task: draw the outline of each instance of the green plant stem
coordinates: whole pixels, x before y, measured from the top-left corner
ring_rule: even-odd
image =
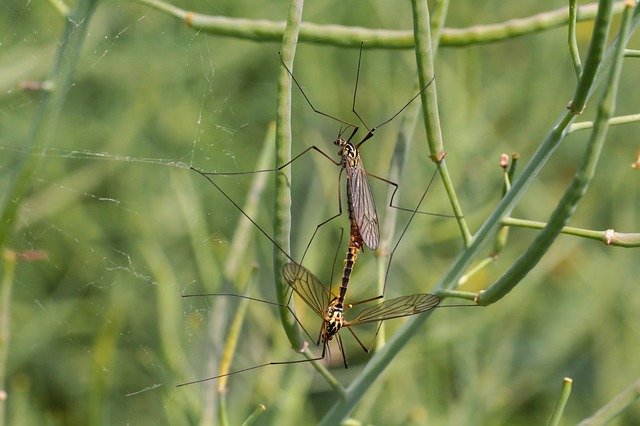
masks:
[[[263,404],[259,404],[254,411],[242,424],[242,426],[249,426],[253,425],[258,418],[266,409],[266,408]]]
[[[402,119],[396,142],[390,163],[387,178],[394,182],[400,183],[401,174],[407,159],[414,133],[420,108],[419,102],[414,102],[402,113]],[[383,294],[385,287],[385,282],[388,275],[386,271],[390,268],[389,260],[396,231],[398,210],[389,206],[394,188],[390,187],[386,199],[386,206],[384,218],[381,224],[381,238],[379,246],[376,251],[378,267],[378,294]],[[384,322],[380,327],[376,336],[376,347],[381,348],[386,340]],[[402,187],[400,184],[395,195],[399,200],[399,193]],[[414,88],[416,93],[420,88],[417,84]]]
[[[331,374],[327,368],[317,361],[314,361],[310,363],[322,377],[326,380],[329,385],[335,392],[340,398],[344,398],[346,394],[344,387],[340,384],[338,380]],[[308,359],[312,359],[317,358],[317,356],[305,348],[301,353]]]
[[[613,0],[600,0],[600,4],[594,25],[594,28],[591,41],[583,70],[581,74],[572,100],[569,106],[570,111],[576,114],[580,114],[584,109],[589,92],[593,85],[596,73],[602,62],[602,58],[604,54],[607,37],[612,17],[613,7]]]
[[[434,74],[433,52],[431,42],[431,34],[429,14],[426,2],[412,0],[415,41],[416,45],[415,52],[420,86],[425,88],[430,81],[432,82],[421,94],[423,117],[431,159],[438,164],[438,169],[461,232],[464,243],[468,245],[472,238],[450,177],[444,156],[445,155],[437,101],[437,79],[432,81]]]
[[[0,400],[0,424],[4,426],[6,419],[6,401],[7,397],[6,390],[6,381],[7,361],[11,331],[11,324],[10,320],[11,308],[11,297],[14,281],[15,268],[17,257],[15,252],[6,250],[2,253],[3,269],[2,278],[0,284],[0,390],[3,394]]]
[[[633,403],[640,398],[640,380],[638,380],[613,398],[610,402],[597,411],[594,415],[586,419],[579,423],[579,426],[598,426],[607,424]]]
[[[275,164],[285,164],[291,162],[291,96],[292,82],[291,75],[284,66],[280,66],[278,77],[278,94],[276,128],[276,155]],[[274,235],[275,242],[286,252],[290,254],[291,210],[291,168],[287,167],[276,172],[275,178]],[[293,72],[293,63],[303,8],[303,0],[292,0],[283,37],[281,51],[281,58],[287,68]],[[308,351],[297,323],[290,311],[283,306],[279,309],[282,326],[294,350],[299,351],[304,349],[303,354],[308,358],[315,358]],[[290,291],[282,273],[284,266],[290,260],[278,249],[274,247],[274,270],[277,296],[279,304],[284,305],[288,303]],[[336,379],[318,362],[312,362],[313,366],[327,381],[332,387],[337,386],[342,389]]]
[[[599,231],[565,226],[560,229],[561,233],[600,241],[608,245],[622,247],[640,247],[640,233],[621,233],[611,230]],[[509,217],[502,220],[504,225],[535,229],[544,229],[547,225],[547,223]]]
[[[570,55],[575,69],[576,77],[579,79],[582,73],[582,65],[579,53],[576,37],[577,9],[577,0],[569,0],[569,12],[568,35],[568,42]]]
[[[475,301],[477,297],[477,293],[463,291],[453,290],[440,290],[436,292],[436,295],[442,298],[448,298],[448,297],[467,300]]]
[[[54,84],[55,89],[51,92],[46,91],[42,92],[29,136],[22,147],[24,155],[12,169],[7,180],[12,178],[12,181],[6,183],[4,194],[0,200],[0,249],[4,247],[7,239],[14,225],[17,211],[30,186],[31,182],[43,156],[39,155],[50,143],[54,136],[56,125],[70,87],[73,83],[74,72],[79,59],[82,45],[85,40],[86,33],[98,0],[80,0],[72,14],[66,22],[64,33],[61,39],[55,62],[48,80]]]
[[[288,164],[291,160],[291,97],[292,79],[286,68],[282,64],[279,68],[276,127],[276,149],[275,164]],[[290,253],[291,213],[291,168],[287,167],[275,173],[274,237],[275,241],[286,253]],[[293,63],[303,8],[303,0],[292,0],[288,14],[287,23],[282,37],[281,56],[282,60],[288,69],[293,71]],[[280,304],[284,305],[289,303],[289,286],[285,281],[282,273],[284,266],[289,260],[278,248],[274,247],[274,270],[277,299]],[[296,350],[303,348],[303,339],[294,317],[289,310],[284,307],[279,308],[281,321],[285,332],[292,346]]]
[[[550,217],[548,223],[525,252],[496,282],[487,289],[479,293],[478,304],[487,305],[498,301],[514,288],[537,264],[555,240],[563,228],[573,215],[578,204],[583,198],[594,175],[608,129],[608,121],[614,111],[616,102],[618,85],[622,67],[624,46],[620,43],[614,52],[615,58],[603,96],[600,102],[593,130],[582,163],[576,173],[572,182],[566,191],[558,205]],[[599,38],[603,34],[607,34],[611,18],[600,14],[597,23],[607,28],[600,28],[594,27],[594,41],[599,44],[604,42]],[[624,37],[629,30],[631,22],[631,7],[624,11],[620,30],[620,34]],[[593,66],[597,68],[588,57],[586,62],[585,71],[578,86],[582,86],[582,79],[592,79],[595,73],[587,72],[588,67]],[[590,49],[596,57],[601,57],[600,49]],[[591,87],[585,87],[584,91],[588,93]],[[607,0],[602,0],[603,7],[607,4]]]
[[[283,66],[280,66],[278,77],[278,91],[276,129],[276,155],[275,164],[286,164],[291,162],[291,99],[292,79],[288,69],[293,73],[293,64],[300,26],[304,0],[292,0],[282,40],[281,57],[288,70]],[[275,181],[274,232],[274,238],[276,242],[284,252],[290,253],[291,211],[291,168],[287,167],[276,172]],[[298,351],[303,350],[303,354],[308,358],[315,358],[308,351],[295,319],[288,309],[282,306],[279,310],[282,325],[293,348]],[[289,260],[279,249],[274,248],[274,270],[277,296],[279,304],[284,305],[289,302],[289,286],[285,281],[282,273],[284,266]],[[330,385],[340,392],[342,388],[337,381],[321,363],[313,361],[313,366],[327,381]]]
[[[458,280],[457,286],[461,286],[465,284],[471,277],[492,263],[496,260],[494,256],[488,256],[480,261],[463,275]]]
[[[443,28],[439,45],[445,47],[455,47],[491,43],[561,27],[569,23],[569,9],[564,7],[556,10],[494,24],[480,25],[459,29]],[[282,21],[256,20],[205,15],[181,9],[161,0],[135,0],[141,3],[181,20],[184,24],[196,31],[217,35],[257,41],[262,43],[266,41],[280,42],[286,23]],[[416,46],[412,30],[386,30],[336,25],[321,25],[307,22],[300,25],[299,42],[338,46],[358,49],[362,40],[368,40],[364,48],[405,49],[412,49]],[[577,22],[591,20],[596,16],[597,4],[580,5],[577,9]],[[622,11],[624,1],[616,2],[615,10],[617,14]]]
[[[242,327],[246,314],[250,299],[246,298],[242,298],[238,306],[227,335],[220,361],[219,374],[224,375],[229,373],[241,333]],[[219,424],[224,425],[229,425],[227,413],[228,409],[225,396],[228,389],[227,386],[229,376],[222,376],[217,383],[219,414]],[[250,276],[245,287],[245,296],[249,296],[249,293],[255,283],[257,268],[253,267],[251,271]]]
[[[502,218],[506,216],[506,211],[511,210],[520,199],[563,139],[564,131],[574,118],[568,111],[563,109],[562,114],[524,168],[520,177],[512,183],[512,187],[474,236],[471,245],[459,254],[447,272],[440,280],[436,287],[435,294],[440,290],[453,288],[473,260],[488,243],[493,235],[501,225]],[[362,372],[351,384],[346,391],[346,397],[333,406],[322,421],[325,425],[336,424],[342,419],[346,417],[376,379],[421,326],[430,317],[428,312],[407,320],[380,351],[375,353]],[[602,68],[604,72],[610,69],[613,55],[620,43],[627,42],[621,38],[617,38],[608,49]],[[634,13],[632,29],[640,25],[638,14]],[[594,82],[594,86],[601,82],[603,73],[598,73]]]
[[[564,377],[560,395],[554,407],[552,414],[548,423],[548,426],[555,426],[559,425],[561,419],[565,408],[571,393],[572,385],[572,378]]]
[[[608,125],[615,125],[632,123],[640,121],[640,114],[632,114],[630,115],[620,116],[612,118],[608,121]],[[592,121],[585,121],[571,124],[568,128],[566,134],[581,130],[590,129],[594,126]]]
[[[232,282],[236,280],[241,266],[244,266],[245,255],[251,236],[255,230],[255,226],[246,216],[242,215],[237,225],[230,245],[229,254],[225,260],[224,269],[224,279]],[[253,180],[244,204],[242,208],[245,213],[250,217],[256,217],[260,204],[261,197],[267,181],[268,173],[257,173]],[[268,126],[263,143],[263,147],[258,160],[256,170],[268,169],[274,155],[275,139],[275,123],[271,122]]]
[[[625,53],[624,51],[625,57],[640,57],[640,50],[625,49]]]
[[[399,183],[402,170],[407,159],[420,111],[420,104],[414,101],[403,113],[401,123],[389,168],[388,179]],[[388,275],[387,271],[391,266],[387,260],[391,250],[391,246],[397,224],[398,209],[387,207],[381,227],[381,241],[377,251],[378,257],[378,288],[379,294],[383,294],[386,279]],[[438,0],[433,7],[432,32],[433,50],[434,56],[437,51],[437,45],[446,17],[448,9],[449,0]],[[384,322],[382,323],[376,336],[376,347],[380,348],[384,345],[386,338]],[[387,194],[387,205],[389,205],[393,191],[391,187]],[[414,88],[414,92],[419,92],[421,87],[418,81]]]

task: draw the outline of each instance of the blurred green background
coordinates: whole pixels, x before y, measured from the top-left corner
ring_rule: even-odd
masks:
[[[219,290],[230,240],[241,215],[208,182],[178,164],[191,164],[203,170],[234,171],[254,170],[269,124],[275,117],[278,45],[198,34],[168,16],[134,2],[101,3],[94,17],[76,75],[52,142],[42,161],[7,247],[18,252],[39,251],[47,255],[41,261],[18,260],[10,303],[11,332],[6,370],[6,423],[11,424],[190,424],[207,417],[215,382],[176,388],[179,383],[207,376],[238,300],[181,299],[182,293]],[[507,298],[487,308],[439,310],[376,383],[352,414],[365,424],[541,424],[549,417],[565,375],[575,380],[565,417],[570,424],[588,416],[640,376],[640,308],[638,252],[562,235],[539,265]],[[502,42],[463,48],[440,48],[436,63],[437,87],[448,165],[468,222],[475,231],[499,199],[502,179],[498,165],[499,154],[517,152],[525,162],[571,98],[576,80],[567,50],[566,27]],[[38,103],[38,95],[17,89],[20,82],[47,78],[65,22],[46,3],[9,1],[0,6],[1,174],[12,175],[17,158],[33,154],[23,149]],[[231,424],[239,424],[261,403],[268,407],[259,424],[313,424],[337,399],[312,366],[298,365],[267,367],[230,378],[227,400]],[[630,167],[638,148],[638,123],[611,128],[595,181],[570,224],[588,229],[638,232],[639,174]],[[454,220],[421,216],[414,221],[394,257],[388,290],[390,296],[429,291],[463,244]],[[300,43],[294,73],[317,108],[349,120],[358,50]],[[415,93],[415,58],[412,50],[364,50],[357,107],[369,126],[383,121]],[[293,165],[293,256],[298,259],[316,224],[336,212],[336,166],[313,154]],[[588,131],[569,135],[512,215],[544,222],[567,186],[582,155]],[[304,21],[390,29],[412,29],[410,2],[321,2],[305,4]],[[232,369],[300,357],[290,350],[274,308],[251,302]],[[451,2],[447,28],[499,22],[565,6],[565,2],[491,2],[481,6]],[[315,144],[333,155],[338,124],[313,113],[296,89],[293,107],[293,153]],[[284,20],[289,2],[181,1],[175,5],[207,14],[258,19]],[[251,243],[241,262],[241,281],[258,266],[252,296],[274,301],[271,243],[253,229]],[[422,124],[418,124],[397,205],[414,206],[434,168],[428,157]],[[490,285],[531,242],[537,231],[513,229],[501,259],[475,276],[463,289],[474,292]],[[321,231],[305,260],[305,265],[327,282],[341,226],[348,227],[346,215]],[[401,118],[384,126],[362,150],[368,171],[385,177]],[[378,261],[369,250],[357,262],[350,291],[353,300],[372,296]],[[351,383],[368,359],[345,332],[349,370],[334,347],[330,367],[344,385]],[[635,89],[640,65],[631,58],[625,62],[617,115],[637,113],[640,95]],[[253,175],[217,179],[232,198],[243,203]],[[256,220],[271,234],[273,181],[269,177]],[[440,181],[436,180],[423,209],[451,214]],[[640,418],[640,405],[636,404],[619,418],[618,424],[631,424]],[[584,53],[590,36],[590,22],[578,25],[578,40]],[[302,319],[315,334],[319,320],[299,304]],[[373,181],[381,217],[387,186]],[[593,118],[593,102],[579,121]],[[388,334],[399,324],[389,323]]]

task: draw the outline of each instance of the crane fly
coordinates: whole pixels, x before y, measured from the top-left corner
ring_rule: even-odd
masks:
[[[176,385],[180,387],[205,382],[271,365],[281,365],[317,361],[323,360],[330,351],[329,343],[335,337],[344,362],[344,367],[348,368],[343,342],[339,333],[341,329],[346,328],[365,352],[369,354],[371,347],[365,346],[352,329],[354,327],[423,313],[438,307],[441,301],[439,296],[427,293],[420,293],[398,297],[362,309],[350,320],[345,318],[344,313],[349,311],[352,307],[360,304],[345,304],[343,297],[335,295],[328,289],[306,268],[293,262],[285,264],[283,272],[285,280],[293,291],[323,320],[316,343],[317,347],[322,345],[322,351],[320,356],[314,358],[297,360],[272,362],[262,364],[220,375],[187,382]],[[258,299],[250,299],[276,305],[283,305]],[[186,295],[183,297],[202,296],[208,294],[198,294],[196,295]]]
[[[359,150],[361,145],[373,137],[376,130],[393,120],[413,102],[434,80],[435,76],[415,95],[391,116],[379,124],[371,128],[367,127],[356,109],[357,92],[364,41],[360,47],[355,84],[352,103],[352,111],[367,131],[363,138],[357,143],[353,141],[361,126],[353,124],[317,109],[313,104],[291,71],[281,59],[281,62],[308,104],[314,112],[345,125],[344,129],[340,129],[337,137],[333,142],[338,148],[339,161],[334,160],[331,156],[318,147],[314,145],[307,148],[286,163],[274,169],[267,169],[238,172],[206,172],[192,168],[201,174],[211,176],[227,176],[279,171],[288,166],[301,157],[311,151],[317,152],[340,168],[340,173],[338,179],[340,181],[343,171],[346,171],[347,189],[347,204],[350,220],[360,234],[362,242],[369,248],[373,250],[377,249],[380,241],[380,234],[377,214],[373,196],[368,180],[367,175],[382,181],[394,187],[389,204],[393,208],[409,212],[413,210],[394,205],[394,198],[399,188],[398,184],[392,181],[367,172],[363,164]],[[317,225],[305,250],[305,254],[320,227],[342,215],[341,189],[338,184],[338,213],[325,220]],[[444,217],[452,217],[449,215],[423,212],[418,213]],[[349,128],[353,129],[348,138],[342,137]]]
[[[364,345],[351,328],[360,325],[378,323],[386,320],[419,314],[438,307],[441,300],[439,296],[427,293],[420,293],[389,299],[362,309],[351,319],[346,319],[344,313],[355,306],[373,302],[382,296],[351,304],[345,302],[347,288],[352,270],[362,244],[360,234],[354,231],[353,219],[349,244],[340,286],[337,296],[323,285],[319,279],[303,266],[297,263],[231,199],[227,196],[228,200],[233,204],[290,260],[283,268],[283,276],[291,291],[296,294],[321,318],[322,322],[316,342],[317,347],[322,345],[322,353],[317,357],[306,359],[265,363],[228,373],[203,379],[182,383],[179,387],[213,380],[223,377],[256,369],[270,365],[283,365],[323,360],[329,350],[329,342],[335,337],[343,358],[345,369],[348,365],[343,344],[339,331],[343,328],[347,328],[361,348],[368,354],[371,347]],[[227,296],[240,297],[281,307],[288,309],[310,339],[314,340],[288,305],[234,294],[205,293],[184,295],[183,297],[218,296]],[[434,173],[411,216],[389,256],[389,265],[397,248],[425,197],[435,177]],[[220,190],[210,177],[203,173],[204,177]],[[385,278],[385,288],[388,275],[388,266]],[[447,305],[445,306],[470,306],[474,305]]]

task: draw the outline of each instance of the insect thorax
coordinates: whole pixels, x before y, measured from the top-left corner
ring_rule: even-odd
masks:
[[[341,162],[343,167],[355,167],[358,162],[359,155],[357,149],[352,143],[347,141],[343,137],[338,137],[333,143],[339,147],[338,154],[341,158]]]
[[[338,333],[343,324],[343,304],[338,298],[334,298],[329,305],[326,311],[324,325],[324,340],[331,340],[334,335]]]

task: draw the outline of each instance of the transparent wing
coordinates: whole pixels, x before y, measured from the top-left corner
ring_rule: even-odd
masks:
[[[295,263],[286,263],[283,269],[284,278],[293,290],[302,298],[304,302],[318,314],[322,318],[324,318],[324,311],[330,304],[331,294],[312,273],[302,266]]]
[[[348,326],[381,321],[396,318],[418,314],[432,309],[438,306],[441,300],[438,296],[426,293],[420,293],[387,300],[377,305],[362,310],[352,321],[348,321]]]
[[[370,188],[365,170],[359,160],[355,167],[347,167],[348,193],[348,201],[350,206],[350,210],[354,220],[359,229],[360,235],[363,241],[370,249],[374,250],[378,247],[380,238],[378,220],[372,193]]]

